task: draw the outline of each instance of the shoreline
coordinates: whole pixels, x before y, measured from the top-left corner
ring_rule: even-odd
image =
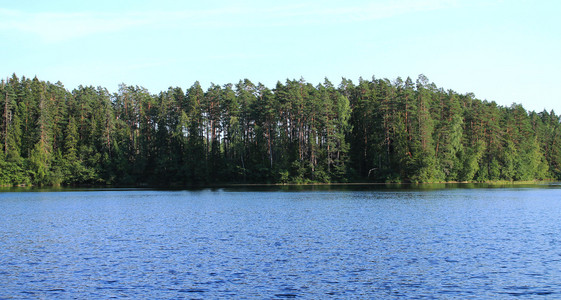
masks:
[[[487,181],[483,182],[467,181],[434,182],[414,183],[401,183],[363,182],[353,182],[343,183],[339,182],[331,183],[224,183],[200,185],[173,185],[163,186],[139,185],[134,186],[114,185],[69,185],[47,186],[27,185],[5,186],[0,185],[0,191],[5,190],[76,190],[84,189],[91,190],[128,190],[194,190],[207,189],[256,187],[276,187],[280,188],[284,187],[288,188],[293,187],[345,187],[343,186],[356,187],[400,187],[407,188],[411,187],[450,186],[454,185],[459,187],[471,185],[472,186],[509,186],[532,185],[548,185],[558,181],[552,180],[539,180],[534,181]]]

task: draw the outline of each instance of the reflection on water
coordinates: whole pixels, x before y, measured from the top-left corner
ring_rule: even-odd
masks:
[[[0,298],[227,298],[398,298],[497,298],[542,295],[559,298],[561,267],[561,193],[557,186],[493,188],[474,188],[467,186],[435,185],[431,186],[379,186],[232,187],[212,190],[182,191],[127,190],[123,191],[15,192],[0,193]]]

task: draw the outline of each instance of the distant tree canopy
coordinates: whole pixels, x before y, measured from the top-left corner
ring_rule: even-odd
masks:
[[[386,79],[359,80],[358,85],[344,78],[337,87],[327,80],[315,86],[300,79],[280,82],[272,89],[245,79],[235,84],[211,85],[205,92],[197,81],[186,91],[176,87],[155,95],[138,86],[121,85],[117,93],[111,94],[105,88],[81,86],[70,92],[60,84],[13,76],[0,83],[0,185],[65,185],[88,184],[177,186],[228,183],[290,183],[362,181],[367,182],[426,182],[561,179],[561,138],[560,117],[553,112],[528,112],[519,104],[506,107],[440,88],[421,74],[416,81],[398,78],[392,82]]]

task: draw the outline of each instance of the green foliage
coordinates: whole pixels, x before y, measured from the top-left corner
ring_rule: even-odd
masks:
[[[489,165],[489,170],[488,172],[489,176],[489,180],[496,181],[501,179],[500,174],[501,176],[501,171],[500,166],[498,160],[494,157],[493,157]]]
[[[503,153],[503,158],[502,177],[507,180],[512,180],[516,179],[517,173],[518,173],[516,169],[518,165],[519,158],[518,157],[518,152],[515,147],[513,142],[509,140],[506,145],[505,150]]]
[[[142,87],[121,84],[116,94],[110,94],[106,89],[80,86],[69,93],[60,82],[54,83],[14,76],[0,82],[0,185],[69,185],[92,184],[139,185],[203,185],[223,183],[299,183],[365,181],[392,182],[418,182],[561,179],[561,118],[553,112],[528,112],[521,106],[500,107],[496,103],[478,100],[471,94],[462,95],[438,88],[421,74],[415,82],[410,78],[358,80],[358,85],[344,78],[337,88],[328,80],[314,86],[302,79],[280,82],[272,89],[245,79],[236,84],[212,85],[205,91],[197,81],[186,91],[175,87],[154,96]]]
[[[461,171],[460,176],[460,181],[472,181],[480,168],[480,161],[484,153],[484,145],[482,142],[478,142],[477,144],[472,147],[467,148],[464,154],[464,165]]]
[[[29,157],[30,170],[33,175],[32,181],[36,184],[40,185],[49,184],[51,183],[50,168],[51,160],[51,156],[47,145],[43,141],[39,141],[35,146],[31,152],[30,159]]]

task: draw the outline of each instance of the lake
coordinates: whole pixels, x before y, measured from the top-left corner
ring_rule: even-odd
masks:
[[[10,191],[0,193],[0,298],[76,298],[80,299],[137,298],[143,299],[170,298],[209,299],[226,298],[273,299],[300,298],[509,298],[561,297],[561,186],[552,184],[544,186],[512,186],[505,188],[471,188],[443,185],[435,188],[411,187],[404,189],[389,187],[270,188],[232,188],[191,191],[127,190]]]

